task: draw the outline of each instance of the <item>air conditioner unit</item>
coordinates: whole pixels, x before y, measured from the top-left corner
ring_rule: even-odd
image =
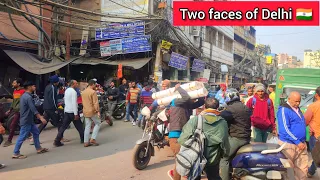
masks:
[[[192,36],[196,36],[196,37],[200,36],[200,30],[193,30],[191,33]]]

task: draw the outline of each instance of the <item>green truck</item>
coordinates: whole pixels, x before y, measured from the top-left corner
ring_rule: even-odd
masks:
[[[294,68],[290,69],[282,69],[278,70],[277,77],[276,86],[275,109],[275,113],[277,116],[277,111],[280,104],[287,101],[288,96],[291,92],[296,91],[301,94],[301,100],[300,107],[303,113],[304,113],[309,105],[314,101],[314,97],[315,89],[320,86],[320,69],[302,68]],[[309,129],[307,126],[307,142],[310,138]]]

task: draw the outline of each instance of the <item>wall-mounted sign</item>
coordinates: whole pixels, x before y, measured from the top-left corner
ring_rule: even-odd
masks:
[[[98,40],[114,39],[118,39],[128,37],[145,35],[145,22],[143,21],[137,21],[133,22],[129,22],[117,23],[108,24],[107,27],[103,28],[100,28],[96,29],[95,39]]]
[[[132,53],[145,52],[152,51],[152,47],[151,36],[149,35],[143,35],[145,36],[140,36],[127,38],[112,40],[108,41],[100,42],[100,46],[101,56],[109,56],[119,54],[128,54]]]

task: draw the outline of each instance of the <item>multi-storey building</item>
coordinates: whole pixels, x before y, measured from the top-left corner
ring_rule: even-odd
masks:
[[[320,51],[305,50],[304,52],[304,56],[303,67],[308,68],[320,68]]]

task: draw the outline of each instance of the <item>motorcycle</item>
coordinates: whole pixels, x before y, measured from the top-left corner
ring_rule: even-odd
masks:
[[[113,126],[113,122],[111,118],[109,118],[107,113],[108,111],[108,109],[107,98],[105,94],[98,94],[99,104],[100,109],[101,121],[102,123],[105,119],[106,121],[106,122],[109,126]]]
[[[158,147],[160,149],[166,147],[164,146],[169,146],[169,142],[167,141],[165,137],[168,136],[168,114],[167,109],[157,111],[150,117],[151,112],[150,112],[149,108],[145,107],[141,112],[142,114],[146,119],[146,125],[141,139],[137,141],[133,151],[133,157],[132,162],[135,168],[139,170],[142,170],[146,168],[151,158],[151,156],[155,156],[155,152],[154,147]]]
[[[232,163],[233,170],[232,175],[233,179],[240,180],[257,180],[274,179],[272,180],[279,179],[287,179],[287,169],[292,167],[285,155],[280,151],[285,147],[286,143],[282,144],[281,146],[274,144],[260,143],[262,144],[249,144],[242,147],[238,150],[236,156],[233,158]]]
[[[114,111],[113,112],[112,117],[117,120],[122,120],[126,115],[126,103],[124,100],[123,102],[119,102],[116,107]]]

